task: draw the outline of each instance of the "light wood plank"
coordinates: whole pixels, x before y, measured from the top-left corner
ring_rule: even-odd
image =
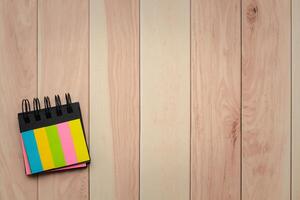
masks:
[[[91,147],[90,151],[92,159],[90,170],[90,196],[91,200],[101,199],[114,200],[116,190],[115,190],[113,141],[111,124],[110,101],[109,84],[108,80],[107,49],[107,32],[104,0],[90,0],[90,133],[90,143]]]
[[[300,0],[293,0],[292,3],[292,62],[292,76],[293,74],[292,81],[293,79],[292,86],[293,90],[292,91],[292,103],[293,101],[292,108],[292,148],[293,146],[292,153],[293,157],[292,158],[292,200],[296,200],[300,199],[300,133],[299,135],[300,129],[300,87],[299,89],[300,83],[300,56],[299,58],[300,46]]]
[[[90,58],[91,62],[90,69],[90,81],[91,93],[90,106],[91,116],[90,121],[91,133],[91,155],[92,159],[90,182],[90,193],[91,199],[120,200],[135,200],[139,199],[139,0],[91,0],[90,9],[91,30],[90,35]]]
[[[36,47],[37,43],[37,36],[36,32],[37,28],[37,0],[21,1],[0,0],[0,5],[0,91],[1,95],[0,100],[0,138],[0,199],[18,199],[22,200],[29,199],[35,200],[37,195],[37,181],[36,177],[26,177],[25,172],[20,140],[20,134],[17,117],[17,113],[21,112],[21,102],[23,98],[31,99],[37,95],[37,51]]]
[[[88,123],[89,87],[89,61],[88,53],[89,43],[88,39],[89,27],[89,2],[80,0],[43,0],[39,2],[39,78],[38,82],[39,88],[39,95],[42,99],[45,95],[49,96],[54,104],[54,94],[60,94],[64,103],[64,92],[70,92],[73,100],[80,102],[86,134],[88,137],[89,129]],[[39,190],[39,199],[47,200],[60,199],[88,199],[89,195],[88,178],[88,168],[81,170],[73,170],[66,172],[50,174],[46,176],[39,176],[38,186]]]
[[[240,199],[240,130],[241,82],[240,33],[240,0],[229,1],[215,0],[192,0],[192,27],[191,54],[192,78],[191,82],[192,86],[192,124],[191,147],[191,200],[212,200],[217,199],[236,200]]]
[[[141,144],[141,181],[140,185],[141,199],[146,200],[178,200],[185,200],[189,199],[190,166],[190,20],[190,6],[189,1],[183,0],[141,0]]]
[[[291,92],[291,62],[290,58],[291,52],[290,38],[291,30],[290,0],[243,0],[243,18],[242,16],[243,27],[242,31],[243,37],[242,46],[243,51],[242,82],[243,87],[242,98],[242,122],[243,137],[242,176],[242,188],[243,200],[262,200],[277,200],[290,199],[290,130],[291,132],[290,122],[291,110],[290,112]]]

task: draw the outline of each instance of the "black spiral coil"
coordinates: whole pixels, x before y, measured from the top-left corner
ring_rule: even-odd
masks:
[[[28,99],[23,99],[22,102],[22,114],[25,122],[29,124],[30,120],[29,113],[31,112],[31,108],[30,103]],[[33,101],[33,115],[36,121],[42,120],[41,119],[41,111],[42,113],[41,104],[39,98],[34,98]],[[44,99],[44,113],[46,117],[47,118],[51,118],[54,113],[55,116],[55,111],[53,111],[53,108],[51,113],[51,104],[49,96],[45,96]],[[59,95],[55,95],[55,105],[56,115],[58,116],[62,116],[63,112],[61,100]],[[73,111],[71,97],[69,93],[65,94],[66,103],[66,107],[67,113],[72,113]]]
[[[22,102],[22,114],[25,122],[27,123],[31,122],[30,121],[28,114],[31,110],[30,105],[30,103],[28,99],[23,99]]]
[[[50,100],[48,96],[46,96],[45,98],[44,96],[44,100],[45,112],[46,118],[51,118],[51,105]]]
[[[55,95],[55,100],[56,108],[57,116],[61,116],[62,114],[62,109],[60,97],[59,95]]]
[[[39,99],[38,98],[34,98],[33,101],[33,107],[35,119],[38,121],[41,120],[40,111],[41,108]]]
[[[69,93],[66,93],[65,95],[67,108],[67,112],[69,113],[73,112],[71,105],[72,101],[71,102],[71,97]]]

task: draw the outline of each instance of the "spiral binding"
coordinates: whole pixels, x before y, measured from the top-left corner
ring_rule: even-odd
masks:
[[[30,103],[28,99],[23,99],[22,102],[22,113],[24,120],[26,123],[30,123],[29,112],[31,112],[31,108]],[[34,98],[33,101],[33,112],[35,120],[39,121],[40,119],[41,121],[41,104],[39,98]],[[51,113],[51,105],[50,98],[47,96],[45,96],[44,99],[44,113],[46,117],[47,118],[51,118],[53,113]],[[59,95],[55,95],[55,105],[56,115],[58,116],[62,116],[63,112],[62,109],[62,105],[61,100]],[[69,93],[67,93],[65,94],[66,104],[66,108],[68,113],[73,113],[71,97]]]

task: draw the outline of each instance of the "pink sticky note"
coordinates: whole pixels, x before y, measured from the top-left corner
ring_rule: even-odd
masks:
[[[87,166],[87,164],[85,163],[79,163],[81,164],[77,164],[65,167],[58,169],[57,169],[54,171],[58,170],[56,171],[69,169],[82,168]]]
[[[67,122],[65,122],[63,123],[57,124],[59,134],[63,150],[65,158],[66,163],[69,165],[70,165],[74,164],[78,162],[76,156],[75,148],[74,147],[73,140],[71,134],[70,129]]]
[[[25,167],[25,171],[26,175],[32,174],[31,173],[30,166],[29,165],[27,155],[25,150],[23,140],[21,135],[21,142],[22,150],[24,161]]]

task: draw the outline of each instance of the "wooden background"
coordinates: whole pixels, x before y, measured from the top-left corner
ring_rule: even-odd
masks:
[[[71,199],[86,200],[295,200],[300,200],[300,15],[300,0],[89,0],[0,0],[0,196],[0,200],[67,200]],[[17,113],[21,111],[21,99],[26,98],[60,95],[70,91],[74,101],[80,100],[92,161],[88,169],[30,177],[24,175],[23,159],[20,146]]]

